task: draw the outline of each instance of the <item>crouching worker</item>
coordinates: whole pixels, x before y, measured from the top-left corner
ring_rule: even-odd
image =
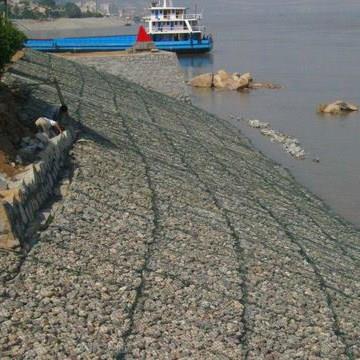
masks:
[[[51,138],[58,135],[58,134],[62,133],[62,130],[58,123],[58,122],[55,121],[45,117],[40,117],[35,121],[35,125],[44,133],[50,138]]]

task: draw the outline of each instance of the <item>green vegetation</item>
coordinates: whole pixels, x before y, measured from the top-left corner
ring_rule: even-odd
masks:
[[[6,11],[6,7],[4,2],[0,2],[0,14],[4,14]]]
[[[54,9],[55,7],[56,9],[56,2],[53,0],[39,0],[37,3],[41,6]]]
[[[73,18],[80,18],[82,15],[81,10],[76,4],[69,2],[65,4],[64,9],[64,10],[66,17]]]
[[[18,30],[12,25],[10,21],[1,16],[0,17],[0,73],[3,69],[5,64],[9,62],[11,58],[15,53],[18,50],[22,48],[25,37],[26,38],[24,34]]]

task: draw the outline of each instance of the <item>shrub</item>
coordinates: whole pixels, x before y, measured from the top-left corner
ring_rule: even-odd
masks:
[[[0,15],[0,73],[3,69],[5,64],[9,62],[11,58],[17,51],[23,47],[23,43],[26,38],[24,34],[15,28],[11,23],[11,22],[6,19]]]

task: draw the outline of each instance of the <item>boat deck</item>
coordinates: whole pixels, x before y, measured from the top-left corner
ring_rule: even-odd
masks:
[[[57,38],[51,39],[31,39],[26,41],[25,47],[40,51],[53,52],[81,52],[104,51],[122,51],[130,48],[136,43],[136,35],[117,35],[115,36],[85,37]],[[167,51],[184,52],[206,52],[211,51],[213,44],[212,39],[203,39],[200,41],[196,40],[176,41],[156,41],[155,44],[158,49]]]

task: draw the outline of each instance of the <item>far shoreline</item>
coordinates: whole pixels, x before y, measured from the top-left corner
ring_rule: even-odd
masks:
[[[92,18],[94,17],[73,19],[69,18],[62,18],[50,20],[39,20],[17,19],[12,20],[15,25],[26,34],[27,38],[35,38],[42,39],[58,37],[98,36],[105,35],[125,35],[137,33],[136,32],[138,25],[127,26],[125,20],[119,17],[113,16],[115,17]]]

